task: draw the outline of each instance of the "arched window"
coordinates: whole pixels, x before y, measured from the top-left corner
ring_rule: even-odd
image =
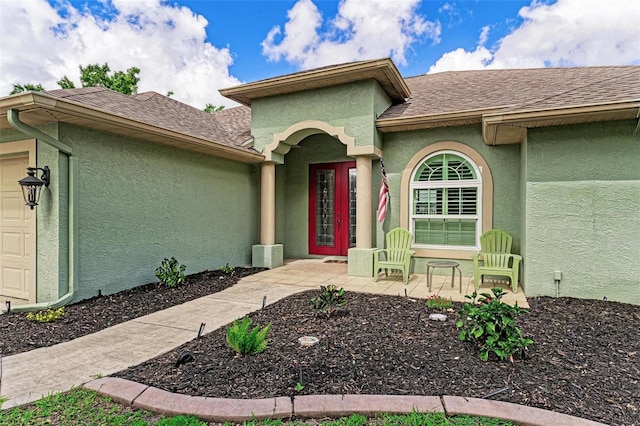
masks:
[[[482,175],[477,165],[467,156],[459,152],[446,150],[435,152],[428,156],[414,168],[410,181],[410,194],[409,225],[414,237],[414,244],[417,248],[440,249],[476,250],[479,246],[479,237],[482,232]]]

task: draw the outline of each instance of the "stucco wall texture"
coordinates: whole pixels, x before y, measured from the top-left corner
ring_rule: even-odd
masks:
[[[48,165],[51,170],[51,183],[49,187],[42,190],[40,203],[36,210],[38,243],[37,258],[37,302],[44,302],[55,300],[63,295],[68,291],[69,272],[69,240],[68,191],[69,168],[67,155],[41,141],[37,141],[37,149],[38,167]]]
[[[258,99],[252,101],[252,133],[255,139],[254,147],[259,152],[263,152],[264,147],[272,142],[273,135],[284,131],[292,125],[305,120],[317,120],[325,122],[335,127],[344,127],[348,136],[355,137],[355,146],[365,146],[374,144],[376,132],[374,124],[376,110],[384,102],[381,97],[377,83],[373,81],[364,81],[351,84]]]
[[[527,227],[526,292],[528,296],[547,295],[612,300],[640,304],[640,191],[640,181],[579,181],[575,182],[532,182],[527,185],[528,200]],[[554,279],[554,271],[562,272],[558,287]]]
[[[526,216],[525,281],[527,295],[565,296],[619,301],[640,304],[640,166],[640,141],[633,137],[634,120],[617,122],[555,127],[530,130],[526,146],[527,152]],[[559,287],[554,278],[554,271],[562,272]]]
[[[73,154],[78,158],[77,211],[78,249],[80,257],[76,282],[77,300],[95,296],[99,289],[106,294],[157,280],[154,273],[163,258],[174,256],[187,267],[187,274],[220,267],[226,265],[246,265],[250,263],[251,245],[259,240],[259,177],[257,167],[169,147],[67,125],[61,125],[60,140],[73,147]]]

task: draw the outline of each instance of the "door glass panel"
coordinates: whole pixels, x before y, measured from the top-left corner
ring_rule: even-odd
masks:
[[[335,170],[318,170],[316,173],[316,205],[315,210],[316,221],[315,240],[316,246],[334,246],[334,222],[335,208],[334,204],[335,196]]]
[[[349,172],[349,236],[349,247],[355,247],[356,243],[356,174],[357,176],[356,169],[350,167]]]

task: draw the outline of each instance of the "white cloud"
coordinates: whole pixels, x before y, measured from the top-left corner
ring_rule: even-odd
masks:
[[[473,51],[467,51],[463,48],[459,48],[453,51],[445,53],[435,64],[430,67],[429,73],[440,72],[454,70],[476,70],[486,68],[493,56],[490,51],[483,46],[479,46]]]
[[[2,57],[0,64],[0,94],[4,96],[10,92],[14,83],[40,83],[49,90],[58,88],[56,82],[65,74],[80,88],[79,65],[108,63],[112,71],[123,70],[135,66],[141,69],[138,91],[174,92],[173,98],[203,109],[205,104],[232,105],[231,101],[218,94],[217,88],[240,84],[239,80],[229,74],[228,68],[234,62],[229,48],[218,48],[205,41],[207,20],[184,7],[161,4],[160,0],[112,0],[104,4],[103,13],[92,13],[87,10],[78,10],[66,2],[54,8],[46,0],[4,1],[0,6],[0,53]]]
[[[283,58],[290,62],[303,62],[304,58],[312,54],[319,41],[317,30],[320,26],[322,21],[322,17],[318,9],[312,1],[308,0],[300,0],[287,13],[288,21],[285,25],[285,37],[279,45],[275,43],[275,38],[281,35],[281,30],[279,26],[273,27],[269,32],[266,39],[262,42],[263,54],[270,60],[277,61]]]
[[[462,23],[463,21],[460,11],[456,4],[457,3],[444,3],[438,10],[439,13],[449,17],[449,21],[447,25],[450,29]]]
[[[488,48],[484,46],[487,40],[484,28],[478,45],[474,51],[459,49],[446,53],[430,68],[429,72],[439,72],[449,70],[492,68],[526,68],[550,66],[583,66],[640,64],[640,3],[624,0],[559,0],[551,5],[534,0],[529,6],[521,8],[519,14],[523,21],[521,25],[497,42],[494,47]]]
[[[289,12],[283,34],[279,26],[273,27],[262,44],[263,53],[269,60],[278,61],[282,59],[306,69],[331,64],[389,56],[400,65],[407,64],[407,55],[413,44],[429,39],[436,43],[440,42],[441,24],[436,21],[428,21],[417,12],[419,0],[394,1],[390,0],[342,0],[339,5],[337,15],[323,27],[323,18],[312,0],[299,0]]]
[[[478,44],[480,45],[478,46],[483,46],[485,45],[487,41],[489,36],[490,28],[489,26],[484,26],[481,30],[481,31]]]

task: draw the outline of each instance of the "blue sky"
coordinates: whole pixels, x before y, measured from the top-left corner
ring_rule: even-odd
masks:
[[[285,0],[263,1],[221,0],[207,1],[180,1],[179,3],[208,18],[210,24],[207,28],[208,39],[215,45],[224,46],[228,45],[234,54],[234,63],[230,68],[233,74],[245,81],[251,81],[282,74],[298,71],[299,67],[285,61],[266,61],[262,53],[261,43],[272,28],[277,25],[283,27],[287,20],[287,12],[295,5],[296,1]],[[407,55],[409,60],[407,64],[400,66],[402,74],[409,76],[424,73],[445,53],[459,48],[474,49],[484,26],[491,25],[494,30],[490,34],[489,43],[493,43],[506,34],[509,28],[517,25],[523,21],[518,15],[518,10],[522,7],[528,5],[530,1],[516,0],[478,1],[469,0],[460,2],[422,1],[416,11],[430,20],[439,20],[442,33],[440,42],[436,43],[427,38],[419,39],[411,47]],[[328,30],[329,22],[338,13],[338,1],[321,0],[314,2],[324,17],[323,29]],[[445,4],[455,5],[451,9],[441,10]]]
[[[217,89],[330,64],[390,56],[405,76],[453,70],[493,68],[524,68],[548,66],[640,65],[640,0],[474,0],[452,1],[418,0],[173,0],[169,1],[153,0],[1,0],[0,8],[0,95],[8,94],[14,83],[42,83],[46,89],[57,89],[56,81],[65,74],[79,85],[78,65],[107,62],[116,71],[134,66],[141,68],[139,91],[174,92],[174,98],[202,109],[206,103],[231,106],[232,102],[220,96]]]
[[[285,61],[269,61],[263,56],[261,43],[272,28],[277,25],[283,27],[287,20],[287,13],[297,1],[285,0],[259,1],[225,0],[205,1],[204,0],[179,2],[195,12],[203,15],[210,21],[207,30],[208,40],[219,46],[229,46],[234,55],[234,63],[230,68],[233,74],[244,81],[251,81],[282,74],[299,71],[299,66]],[[457,48],[474,49],[484,26],[490,25],[496,30],[491,32],[489,43],[495,42],[513,26],[523,21],[517,11],[523,6],[529,5],[530,1],[518,0],[476,1],[469,0],[456,3],[455,10],[439,10],[446,4],[454,4],[454,2],[424,1],[419,4],[417,11],[430,20],[440,20],[442,30],[441,41],[437,44],[427,38],[419,40],[412,45],[407,55],[409,60],[406,65],[399,65],[402,73],[407,76],[425,73],[434,62],[443,54]],[[338,1],[321,0],[314,2],[325,18],[323,29],[329,28],[329,20],[336,16],[338,9]]]

